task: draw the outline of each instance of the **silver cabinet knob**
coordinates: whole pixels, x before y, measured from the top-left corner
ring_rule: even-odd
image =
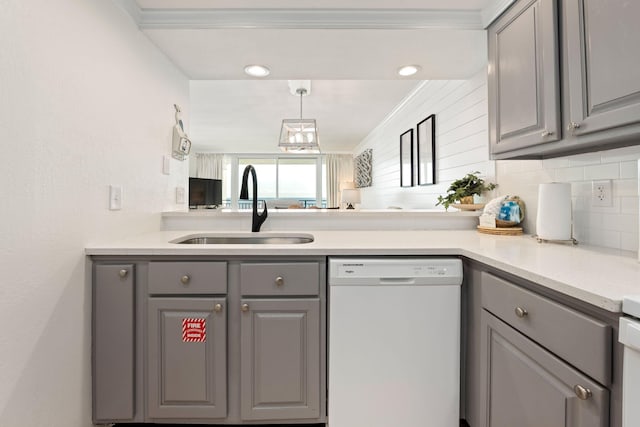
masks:
[[[121,269],[119,272],[119,276],[122,278],[126,278],[128,274],[128,270],[126,269]]]
[[[190,281],[190,276],[186,275],[185,275],[181,277],[180,280],[182,284],[187,285]]]
[[[574,122],[570,122],[567,127],[567,130],[571,131],[575,131],[576,129],[580,128],[581,125],[578,123]]]
[[[573,389],[577,397],[582,400],[587,400],[592,397],[593,394],[591,390],[580,385],[575,385]]]
[[[517,317],[522,318],[526,317],[528,315],[528,311],[524,308],[520,307],[516,307],[515,310],[514,310]]]
[[[284,278],[280,276],[278,276],[275,280],[275,284],[278,286],[283,286],[284,284]]]
[[[545,130],[541,133],[541,137],[545,138],[550,136],[554,134],[553,133],[552,131]]]
[[[214,311],[218,313],[220,313],[221,312],[223,308],[221,304],[220,305],[219,303],[214,305]]]
[[[247,312],[249,309],[249,305],[247,304],[243,304],[241,305],[241,309],[243,312]]]

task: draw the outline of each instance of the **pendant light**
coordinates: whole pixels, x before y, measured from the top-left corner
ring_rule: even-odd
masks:
[[[319,144],[316,121],[315,119],[303,119],[302,110],[302,97],[308,94],[308,89],[301,87],[296,89],[295,94],[300,96],[300,119],[283,119],[278,146],[282,151],[290,153],[320,153],[320,149]]]

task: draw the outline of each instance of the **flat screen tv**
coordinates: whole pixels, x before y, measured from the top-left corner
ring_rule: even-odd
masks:
[[[193,178],[189,177],[189,206],[193,208],[201,207],[214,208],[220,206],[222,203],[222,180],[217,179]]]

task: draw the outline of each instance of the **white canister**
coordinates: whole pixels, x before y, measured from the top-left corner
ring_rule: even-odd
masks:
[[[568,240],[572,239],[572,219],[571,186],[569,183],[547,183],[539,185],[538,200],[538,206],[536,222],[536,233],[538,238],[548,240]]]

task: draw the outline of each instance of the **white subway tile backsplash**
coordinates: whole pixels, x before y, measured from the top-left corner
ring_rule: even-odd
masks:
[[[601,154],[602,163],[619,162],[634,160],[640,158],[640,146],[630,146],[611,150],[603,152]]]
[[[620,176],[620,163],[609,163],[605,164],[584,166],[584,179],[587,180],[612,179],[618,179]]]
[[[620,197],[621,205],[621,214],[636,214],[636,218],[639,211],[639,197]]]
[[[517,193],[527,202],[526,230],[530,233],[535,233],[535,217],[537,209],[537,184],[549,181],[550,176],[555,182],[570,182],[572,186],[572,199],[574,236],[582,243],[627,250],[638,250],[638,213],[639,209],[638,176],[640,147],[636,147],[567,157],[543,160],[541,166],[536,160],[527,165],[525,161],[496,161],[496,171],[500,194]],[[593,207],[592,194],[592,180],[611,179],[613,184],[613,201],[610,207]],[[531,170],[538,170],[534,174]]]
[[[583,166],[599,164],[601,163],[601,157],[600,153],[590,153],[586,154],[575,155],[568,157],[569,162],[570,166]]]
[[[617,231],[613,231],[596,229],[590,229],[588,241],[584,242],[593,245],[619,249],[621,245],[621,233]]]
[[[633,179],[626,179],[622,180],[618,180],[614,181],[613,190],[614,198],[634,196],[638,196],[638,184],[637,180]]]
[[[556,158],[542,160],[544,169],[551,169],[566,168],[570,166],[570,163],[569,158],[565,157],[560,157],[562,158]]]
[[[584,167],[570,167],[566,168],[555,169],[555,176],[554,180],[557,182],[571,182],[580,181],[584,180]]]
[[[601,228],[604,230],[611,230],[637,234],[638,230],[638,225],[637,216],[633,215],[623,214],[613,214],[611,215],[607,215],[605,220],[604,215],[603,218],[602,226],[597,228]]]
[[[638,178],[638,165],[637,161],[633,160],[634,161],[625,161],[620,163],[620,179],[634,178]]]

